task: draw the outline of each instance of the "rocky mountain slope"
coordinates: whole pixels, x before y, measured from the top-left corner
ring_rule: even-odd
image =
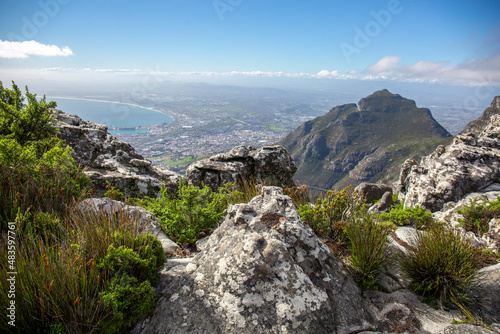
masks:
[[[308,185],[325,189],[335,188],[339,189],[351,184],[355,186],[363,182],[389,182],[396,181],[402,163],[409,157],[419,158],[433,151],[438,145],[448,143],[452,137],[432,116],[429,109],[416,107],[415,102],[382,89],[361,100],[357,104],[348,104],[335,107],[326,114],[303,124],[279,142],[287,149],[293,158],[298,168],[295,178]]]
[[[489,124],[491,116],[496,114],[500,114],[500,96],[496,96],[493,100],[490,107],[484,110],[482,116],[477,119],[470,122],[465,126],[464,130],[460,132],[460,135],[468,133],[472,133],[475,135],[479,135],[488,124]]]

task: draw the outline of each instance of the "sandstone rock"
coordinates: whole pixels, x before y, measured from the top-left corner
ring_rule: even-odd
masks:
[[[391,209],[393,204],[392,191],[387,191],[382,197],[380,201],[369,208],[369,212],[376,213],[389,212]]]
[[[500,263],[492,266],[486,267],[479,270],[478,277],[478,282],[477,286],[471,289],[473,303],[469,306],[473,313],[478,315],[484,321],[488,323],[500,323]]]
[[[365,298],[372,304],[379,320],[379,326],[378,330],[384,333],[436,333],[443,330],[450,325],[453,319],[460,319],[464,316],[457,311],[452,313],[441,310],[436,310],[427,305],[422,303],[417,295],[408,290],[400,290],[389,294],[378,291],[366,291],[364,294]]]
[[[237,181],[241,178],[252,178],[255,180],[262,180],[275,185],[286,186],[290,186],[293,182],[292,178],[296,170],[295,164],[286,150],[280,146],[268,146],[257,149],[252,147],[239,146],[234,148],[228,152],[195,162],[189,166],[186,172],[186,177],[188,184],[199,186],[203,183],[211,188],[215,191],[220,187],[227,183]]]
[[[483,114],[479,118],[468,123],[460,134],[472,133],[476,135],[480,134],[484,129],[490,122],[491,116],[500,114],[500,96],[496,96],[493,100],[490,107],[484,110]]]
[[[162,186],[166,185],[173,194],[177,191],[180,175],[164,168],[152,166],[150,161],[146,160],[129,144],[118,139],[107,132],[107,126],[83,120],[79,117],[56,110],[55,114],[56,126],[60,131],[58,136],[74,149],[73,156],[76,162],[86,168],[85,174],[93,181],[93,186],[98,193],[104,193],[108,184],[124,192],[126,196],[139,197],[147,196],[157,197]]]
[[[132,333],[242,333],[354,333],[375,329],[374,318],[354,281],[342,268],[338,260],[332,255],[327,246],[318,239],[310,228],[299,219],[291,198],[282,194],[282,189],[275,187],[264,187],[262,195],[256,197],[248,204],[239,204],[229,207],[225,221],[210,237],[206,247],[192,259],[183,272],[174,271],[178,266],[164,273],[166,285],[159,288],[161,291],[155,312],[151,318],[137,325]]]
[[[469,192],[475,192],[492,184],[500,175],[500,115],[493,115],[490,123],[477,137],[471,133],[457,136],[451,144],[444,149],[440,149],[431,155],[423,158],[419,165],[413,165],[410,171],[400,187],[405,190],[405,207],[413,207],[418,205],[434,212],[442,209],[445,203],[458,201]]]
[[[494,334],[499,332],[489,330],[489,329],[479,326],[477,326],[469,324],[459,324],[455,325],[452,325],[447,327],[442,331],[439,332],[439,334]]]
[[[179,246],[170,239],[166,235],[161,229],[160,223],[154,215],[142,207],[125,205],[124,203],[107,198],[90,198],[79,203],[79,207],[85,212],[91,212],[95,214],[105,214],[109,216],[112,216],[116,214],[125,214],[137,223],[138,231],[151,233],[159,239],[166,254],[172,254],[176,252]]]
[[[386,192],[390,192],[392,196],[392,189],[390,186],[383,184],[378,184],[363,182],[354,189],[357,190],[366,203],[371,204],[375,203],[377,200],[381,199]]]

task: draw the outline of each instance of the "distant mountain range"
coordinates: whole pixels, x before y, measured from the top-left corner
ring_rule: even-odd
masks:
[[[361,100],[356,104],[347,104],[335,107],[326,114],[304,123],[279,142],[292,156],[298,168],[295,178],[307,185],[323,189],[340,189],[349,185],[355,186],[363,182],[391,182],[397,179],[401,165],[407,158],[419,159],[435,150],[438,145],[445,145],[451,142],[452,135],[434,119],[428,108],[417,108],[415,101],[391,93],[387,90],[380,90]]]

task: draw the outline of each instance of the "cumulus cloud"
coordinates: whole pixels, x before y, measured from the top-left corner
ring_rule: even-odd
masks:
[[[20,42],[6,41],[0,40],[0,58],[27,58],[32,55],[43,56],[68,56],[73,55],[72,51],[69,47],[65,46],[61,48],[55,45],[48,45],[44,44],[34,41],[26,41]]]
[[[448,62],[437,62],[419,61],[413,64],[407,65],[402,64],[400,57],[391,55],[382,58],[374,64],[365,69],[364,74],[360,79],[370,80],[383,79],[388,79],[405,81],[426,82],[442,82],[460,85],[469,85],[473,86],[482,85],[498,85],[500,82],[500,52],[491,56],[453,65]]]

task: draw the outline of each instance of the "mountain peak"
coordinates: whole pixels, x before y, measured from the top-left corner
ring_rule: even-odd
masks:
[[[340,189],[348,185],[355,186],[362,182],[391,182],[397,179],[401,164],[409,157],[419,158],[424,155],[430,153],[440,144],[448,143],[450,135],[433,117],[429,109],[417,107],[414,101],[383,89],[363,98],[357,104],[347,104],[333,108],[326,114],[304,124],[281,140],[280,144],[285,147],[292,156],[298,167],[296,178],[308,185],[325,189]]]

